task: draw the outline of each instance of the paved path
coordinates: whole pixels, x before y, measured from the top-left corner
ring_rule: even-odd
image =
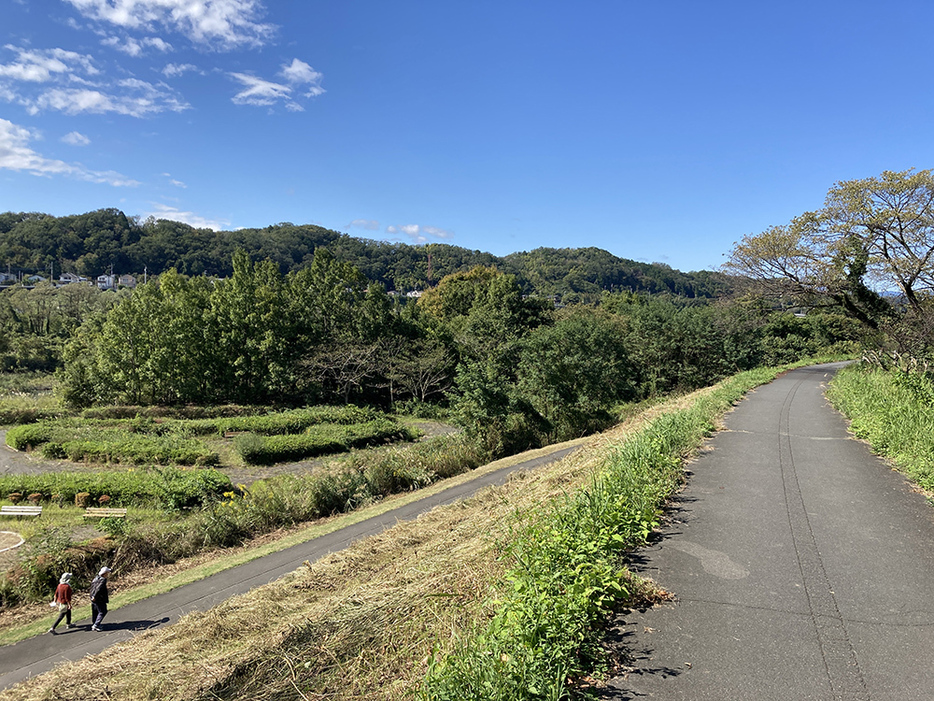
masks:
[[[620,641],[632,654],[632,671],[613,681],[609,699],[773,700],[908,700],[934,698],[934,508],[862,444],[848,436],[845,421],[823,398],[823,387],[837,366],[819,366],[793,371],[750,394],[727,418],[727,429],[712,440],[713,451],[698,459],[663,538],[640,554],[636,568],[676,595],[676,602],[621,617]]]
[[[116,643],[130,638],[135,632],[171,624],[184,614],[197,610],[205,610],[231,597],[272,581],[298,568],[306,561],[313,561],[346,547],[356,540],[379,533],[400,521],[411,520],[439,505],[448,504],[471,495],[480,488],[505,482],[509,474],[517,470],[526,470],[559,460],[577,448],[568,447],[479,476],[475,479],[361,522],[169,592],[111,611],[105,620],[103,633],[88,632],[90,621],[76,621],[80,626],[69,631],[60,626],[58,635],[43,635],[0,648],[0,689],[49,670],[58,663],[97,653]]]

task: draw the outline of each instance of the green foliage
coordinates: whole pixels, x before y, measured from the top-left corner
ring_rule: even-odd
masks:
[[[542,326],[530,332],[524,340],[518,370],[517,389],[550,427],[547,442],[571,439],[603,428],[613,422],[607,407],[618,401],[631,401],[636,395],[637,367],[629,358],[622,340],[626,334],[625,326],[619,319],[593,312],[585,308],[577,308],[562,316],[551,326]]]
[[[898,370],[883,370],[860,365],[851,365],[839,371],[831,382],[828,395],[833,404],[851,420],[851,430],[859,437],[867,440],[876,452],[890,459],[913,480],[926,489],[934,489],[934,382],[929,377],[918,374],[907,374]]]
[[[298,433],[318,424],[331,424],[346,425],[376,420],[384,415],[375,410],[351,406],[320,406],[255,416],[231,417],[211,419],[192,420],[186,423],[187,429],[194,435],[224,434],[226,432],[250,432],[262,435],[277,435]]]
[[[294,461],[325,454],[345,451],[357,447],[362,447],[378,443],[414,439],[414,433],[408,429],[389,419],[379,419],[357,424],[319,424],[309,427],[304,434],[274,435],[258,440],[254,434],[237,442],[236,447],[244,461],[249,464],[270,464],[278,462]]]
[[[50,598],[55,589],[62,573],[67,570],[68,560],[68,550],[71,545],[71,541],[66,529],[55,526],[45,526],[25,544],[18,560],[25,574],[19,581],[19,594],[26,598],[35,599]]]
[[[55,494],[60,503],[74,503],[75,495],[84,492],[88,493],[90,501],[95,503],[100,496],[107,495],[111,497],[113,506],[138,506],[155,505],[169,510],[206,504],[231,488],[230,479],[225,475],[213,469],[153,468],[100,472],[52,472],[36,475],[0,475],[0,493],[5,494],[18,491],[25,494],[39,493],[48,498]]]

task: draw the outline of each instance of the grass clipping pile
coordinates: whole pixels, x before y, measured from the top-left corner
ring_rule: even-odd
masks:
[[[660,413],[690,405],[703,391],[659,405],[588,441],[582,449],[555,464],[516,474],[505,486],[485,489],[472,498],[433,511],[302,568],[280,580],[234,598],[206,612],[189,614],[169,628],[139,635],[100,654],[62,666],[0,694],[0,699],[252,699],[300,698],[305,699],[409,698],[423,680],[431,652],[452,648],[459,634],[492,615],[488,607],[504,569],[497,545],[522,515],[581,485],[601,466],[609,450]]]

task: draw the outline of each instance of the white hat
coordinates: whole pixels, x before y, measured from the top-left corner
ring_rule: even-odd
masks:
[[[99,576],[103,576],[108,573],[112,570],[108,567],[105,566],[100,569],[98,577]]]

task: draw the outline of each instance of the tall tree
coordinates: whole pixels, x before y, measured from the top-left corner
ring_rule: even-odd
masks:
[[[725,267],[728,271],[756,279],[774,292],[800,295],[810,301],[828,300],[840,305],[851,314],[875,329],[893,310],[878,292],[899,292],[910,307],[919,311],[925,297],[934,291],[934,175],[931,170],[885,171],[881,176],[836,183],[829,191],[823,209],[798,216],[790,225],[773,227],[758,235],[747,236],[735,246]]]

